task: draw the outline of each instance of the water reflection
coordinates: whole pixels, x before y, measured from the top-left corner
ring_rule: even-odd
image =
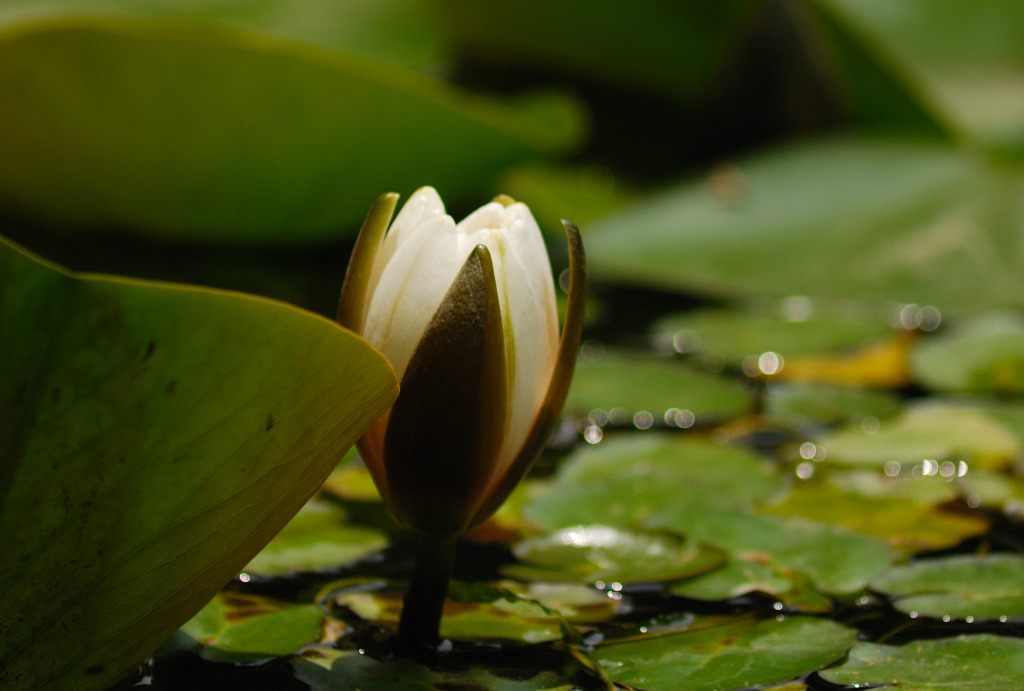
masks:
[[[912,303],[903,306],[897,310],[894,320],[894,325],[910,330],[919,330],[927,332],[933,331],[938,328],[942,320],[940,311],[932,306],[921,307]]]
[[[642,410],[634,414],[633,419],[633,425],[640,430],[645,430],[649,429],[653,426],[654,418],[650,412]]]

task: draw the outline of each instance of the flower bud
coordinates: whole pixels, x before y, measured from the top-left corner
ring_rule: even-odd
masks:
[[[502,503],[545,445],[565,401],[579,343],[586,286],[585,258],[577,229],[566,222],[570,246],[570,295],[565,326],[560,340],[552,271],[539,228],[527,207],[504,196],[480,208],[456,225],[433,188],[418,189],[388,227],[398,195],[383,195],[372,208],[353,251],[339,305],[338,322],[357,332],[389,359],[400,381],[400,393],[392,407],[359,441],[360,452],[392,513],[407,527],[433,534],[457,534],[482,522]]]

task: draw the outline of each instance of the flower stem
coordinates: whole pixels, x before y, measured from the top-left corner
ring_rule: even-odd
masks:
[[[419,533],[416,559],[412,580],[404,600],[399,625],[397,642],[400,648],[410,652],[436,650],[440,640],[439,631],[443,607],[447,595],[453,564],[457,534],[436,535],[429,533]]]

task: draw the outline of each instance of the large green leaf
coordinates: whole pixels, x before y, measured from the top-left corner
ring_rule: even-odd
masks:
[[[825,3],[744,0],[722,3],[681,3],[668,0],[602,0],[588,4],[585,11],[571,4],[556,4],[535,0],[495,5],[462,0],[443,0],[441,18],[458,45],[474,59],[520,69],[525,65],[607,87],[630,89],[630,93],[647,92],[701,112],[681,111],[694,119],[690,127],[679,127],[678,120],[662,125],[699,138],[722,128],[734,139],[774,128],[790,129],[849,120],[882,129],[943,137],[947,135],[931,104],[917,94],[916,85],[850,22]],[[657,135],[670,141],[679,133],[659,131]],[[620,139],[633,136],[632,132],[615,132]]]
[[[255,29],[316,44],[340,48],[411,67],[434,68],[446,56],[439,23],[434,17],[426,0],[374,0],[370,2],[358,0],[261,0],[255,2],[232,0],[91,0],[1,0],[0,5],[0,23],[12,23],[35,17],[90,13],[123,14],[179,20],[184,19],[212,20]]]
[[[349,54],[285,41],[223,26],[93,17],[59,19],[7,26],[0,34],[0,151],[0,208],[89,227],[130,227],[155,236],[253,243],[312,243],[355,230],[373,199],[388,188],[405,193],[429,181],[452,203],[476,195],[505,166],[568,143],[575,135],[576,114],[563,108],[565,101],[532,102],[529,108],[516,109],[470,97],[409,71]],[[552,111],[563,116],[560,127],[550,125]]]
[[[736,197],[722,198],[703,180],[690,181],[645,200],[587,228],[588,253],[593,276],[670,289],[725,295],[818,296],[868,298],[934,305],[943,309],[975,310],[984,305],[1020,303],[1024,282],[1017,267],[1023,254],[1019,201],[1024,179],[1002,175],[968,155],[949,148],[916,142],[856,137],[798,143],[769,150],[735,163]]]
[[[441,9],[440,18],[461,47],[472,55],[504,63],[514,56],[517,63],[581,75],[588,79],[662,93],[691,101],[705,93],[727,56],[730,40],[756,4],[756,0],[740,0],[728,3],[678,3],[658,1],[598,0],[584,9],[570,3],[553,3],[537,0],[512,3],[481,3],[470,0],[446,0],[436,3]]]
[[[0,533],[8,537],[0,570],[0,685],[7,689],[103,687],[154,649],[253,557],[309,498],[351,444],[397,395],[394,377],[385,361],[362,341],[329,321],[283,304],[244,295],[98,276],[73,275],[0,244],[0,469]]]
[[[877,45],[926,98],[935,104],[962,129],[993,149],[1021,156],[1024,152],[1024,41],[1024,6],[1015,0],[973,0],[968,12],[959,0],[904,0],[896,4],[885,0],[819,0],[863,36],[865,45]]]

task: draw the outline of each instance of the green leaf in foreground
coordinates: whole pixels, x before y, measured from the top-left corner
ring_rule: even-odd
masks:
[[[838,666],[821,672],[823,679],[836,684],[851,685],[892,684],[901,691],[935,691],[954,688],[958,691],[1000,691],[1024,687],[1024,640],[987,634],[977,634],[944,639],[915,641],[902,646],[894,646],[862,643],[850,650],[849,659]]]
[[[900,611],[938,618],[945,617],[971,620],[1024,619],[1024,556],[1016,554],[991,554],[986,556],[959,555],[918,561],[896,567],[872,581],[871,588],[895,597],[894,606]]]
[[[158,646],[238,572],[305,503],[356,438],[394,400],[396,384],[387,362],[363,342],[329,321],[278,302],[219,291],[66,273],[4,244],[0,246],[0,412],[0,534],[9,536],[0,565],[0,686],[19,690],[54,685],[85,689],[105,686]]]
[[[0,205],[83,228],[130,228],[153,236],[241,243],[310,244],[356,230],[371,201],[388,188],[405,194],[429,181],[453,202],[475,194],[507,166],[572,142],[580,120],[565,98],[543,106],[546,121],[554,110],[564,127],[540,123],[537,117],[495,102],[486,103],[414,73],[353,55],[222,26],[150,21],[122,17],[67,17],[9,26],[0,30],[0,101],[5,105],[0,133]]]
[[[644,689],[676,689],[684,679],[687,691],[733,689],[763,685],[786,680],[814,671],[842,657],[855,643],[856,631],[831,621],[797,616],[759,621],[751,617],[701,619],[682,631],[646,636],[602,646],[593,654],[613,680]]]

